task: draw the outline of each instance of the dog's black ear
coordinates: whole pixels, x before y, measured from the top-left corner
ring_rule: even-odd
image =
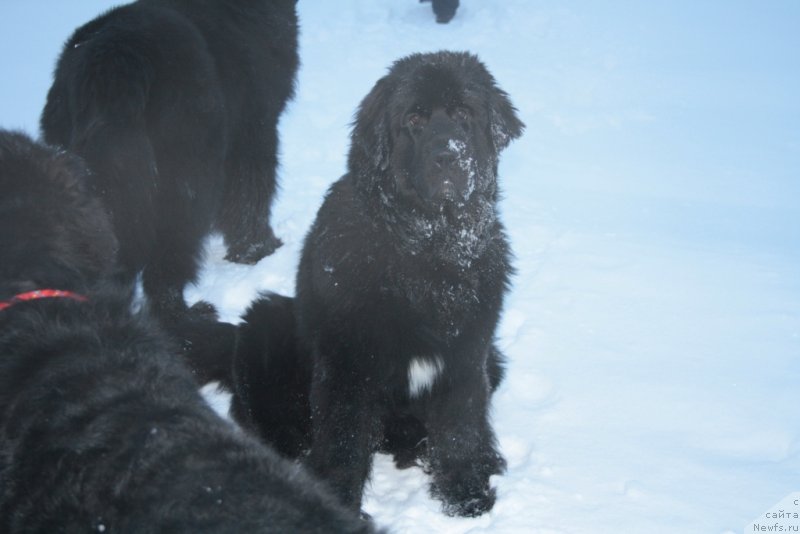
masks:
[[[370,92],[362,101],[357,112],[352,132],[351,158],[359,151],[366,162],[383,171],[388,168],[391,151],[390,126],[388,103],[390,91],[388,79],[384,77],[377,82]],[[351,169],[358,167],[351,165]]]
[[[46,171],[51,184],[56,185],[66,191],[75,192],[76,195],[84,195],[87,188],[88,169],[81,158],[69,152],[63,150],[59,150],[51,155],[47,160]]]
[[[5,175],[14,176],[18,183],[33,186],[46,185],[48,191],[57,191],[61,193],[75,191],[79,194],[83,194],[84,186],[84,181],[88,171],[84,163],[78,156],[58,148],[38,143],[25,133],[6,131],[0,131],[0,160],[3,164]]]
[[[512,105],[506,92],[496,87],[494,87],[490,97],[490,120],[491,136],[496,148],[497,152],[499,152],[508,146],[511,141],[519,137],[523,132],[525,125],[518,117],[516,108]]]

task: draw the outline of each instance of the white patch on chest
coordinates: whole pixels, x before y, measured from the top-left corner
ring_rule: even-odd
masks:
[[[444,363],[440,356],[436,356],[431,358],[420,357],[416,357],[411,360],[408,371],[409,392],[409,396],[413,398],[422,394],[426,391],[430,391],[436,379],[442,372],[444,368]]]

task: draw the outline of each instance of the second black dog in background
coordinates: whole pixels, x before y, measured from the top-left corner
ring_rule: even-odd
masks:
[[[230,261],[254,263],[281,245],[270,227],[270,208],[275,191],[278,144],[277,121],[293,91],[298,62],[296,0],[142,0],[110,10],[75,31],[64,47],[40,122],[45,140],[81,155],[92,169],[91,188],[108,208],[120,246],[119,258],[129,280],[143,269],[143,287],[153,309],[163,319],[174,321],[184,312],[183,286],[196,278],[203,238],[215,228],[223,232]]]

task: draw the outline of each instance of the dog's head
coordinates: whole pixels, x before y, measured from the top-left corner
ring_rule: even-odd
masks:
[[[117,245],[108,216],[100,203],[87,192],[84,182],[88,171],[80,159],[68,153],[36,143],[24,134],[0,131],[0,285],[8,290],[22,291],[45,286],[57,286],[62,289],[81,289],[91,282],[110,273],[115,263]]]
[[[393,188],[398,195],[411,201],[423,210],[439,210],[446,204],[463,205],[476,195],[494,200],[496,193],[496,169],[498,153],[522,133],[524,126],[518,117],[505,92],[498,88],[492,76],[476,57],[467,53],[440,52],[432,54],[415,54],[397,61],[386,76],[378,82],[362,103],[355,122],[351,155],[351,169],[368,166],[371,173],[385,173],[393,182]]]

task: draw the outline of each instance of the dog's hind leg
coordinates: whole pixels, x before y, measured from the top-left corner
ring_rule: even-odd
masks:
[[[157,317],[169,324],[178,320],[187,310],[183,295],[185,285],[196,280],[203,251],[203,239],[210,232],[218,187],[222,170],[222,151],[218,151],[217,165],[209,153],[204,160],[194,159],[184,151],[176,150],[169,155],[160,158],[159,204],[158,209],[159,217],[155,243],[143,272],[143,286],[150,305]],[[205,313],[201,305],[194,309],[201,316]],[[209,151],[216,147],[217,143],[209,142]]]
[[[148,299],[149,307],[158,318],[170,324],[176,323],[186,312],[187,308],[183,295],[184,286],[195,279],[198,270],[200,250],[199,239],[190,243],[177,239],[171,239],[167,237],[159,239],[151,260],[145,268],[143,274],[143,287]],[[186,229],[172,227],[174,231],[179,232]]]
[[[278,136],[276,118],[259,119],[257,112],[255,117],[249,119],[232,134],[226,160],[225,185],[218,225],[224,237],[228,252],[225,258],[236,263],[254,264],[264,257],[272,254],[283,242],[275,236],[270,222],[272,201],[277,188],[277,164]]]
[[[71,88],[67,89],[56,83],[51,90],[41,121],[44,139],[50,144],[62,146],[81,156],[92,170],[87,180],[90,191],[103,201],[104,206],[112,221],[119,246],[117,255],[119,280],[132,286],[137,274],[145,264],[156,238],[157,215],[156,210],[159,174],[154,149],[145,131],[144,104],[130,95],[127,106],[98,98],[74,117],[66,113],[63,101],[70,98],[89,100],[89,96],[72,94],[79,89]],[[126,96],[121,90],[114,94],[121,100],[125,100]],[[110,92],[95,87],[94,92],[101,95]],[[131,82],[130,93],[136,94],[137,86]]]

